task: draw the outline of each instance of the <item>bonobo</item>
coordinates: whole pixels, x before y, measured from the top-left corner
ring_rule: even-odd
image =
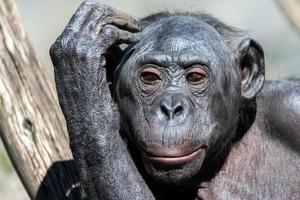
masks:
[[[90,199],[269,199],[300,199],[300,83],[295,80],[271,81],[264,82],[264,53],[259,43],[249,38],[243,38],[238,30],[223,23],[209,15],[188,13],[160,13],[146,17],[138,22],[127,14],[105,5],[87,1],[81,5],[50,50],[54,68],[59,101],[67,123],[71,147],[85,192]]]

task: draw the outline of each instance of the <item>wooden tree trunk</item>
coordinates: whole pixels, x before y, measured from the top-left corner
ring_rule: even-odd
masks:
[[[300,35],[300,0],[276,0],[277,3],[280,7],[290,23],[298,32]]]
[[[19,13],[14,0],[0,0],[0,134],[7,151],[18,174],[30,197],[37,199],[73,199],[78,198],[78,191],[73,189],[78,189],[79,183],[72,159],[72,155],[69,147],[65,121],[59,107],[54,86],[53,81],[47,71],[38,60],[27,37],[23,27],[20,21]]]

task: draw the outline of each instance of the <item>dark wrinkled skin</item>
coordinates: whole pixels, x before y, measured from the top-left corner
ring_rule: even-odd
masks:
[[[156,21],[140,31],[138,24],[134,19],[110,7],[88,1],[81,5],[62,34],[52,46],[50,51],[55,71],[55,77],[60,104],[66,119],[70,140],[70,144],[83,186],[90,199],[300,199],[300,193],[300,125],[300,84],[296,81],[267,81],[264,86],[264,57],[262,47],[253,39],[243,39],[237,47],[232,47],[213,26],[193,16],[175,15]],[[124,52],[117,45],[122,43],[131,44]]]

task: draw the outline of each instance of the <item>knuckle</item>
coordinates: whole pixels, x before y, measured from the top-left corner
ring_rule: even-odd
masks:
[[[59,36],[55,42],[51,45],[50,50],[50,56],[53,58],[57,58],[61,57],[62,54],[67,53],[67,52],[69,48],[69,43],[70,37],[68,35],[64,34],[63,34]]]
[[[98,58],[98,54],[100,55],[101,53],[99,52],[101,52],[98,46],[92,42],[91,43],[83,41],[79,42],[77,42],[72,48],[72,49],[70,53],[82,62],[90,61],[94,59]]]
[[[87,0],[83,2],[80,6],[80,8],[83,8],[81,9],[85,8],[100,7],[101,8],[102,7],[101,4],[92,0]]]
[[[71,46],[70,38],[62,38],[60,42],[61,48],[61,50],[63,53],[68,55],[69,54],[71,49],[72,49]]]
[[[55,41],[51,46],[49,51],[51,59],[52,58],[58,58],[61,54],[61,47],[59,42],[57,41]]]
[[[105,25],[102,30],[102,34],[106,35],[104,36],[109,36],[114,38],[114,37],[118,36],[118,32],[116,27],[112,25]]]
[[[56,59],[58,59],[64,57],[68,57],[79,56],[83,57],[86,53],[85,48],[87,48],[86,42],[83,41],[86,41],[81,39],[76,35],[78,34],[66,35],[63,34],[51,45],[50,50],[50,55],[53,60]],[[84,42],[79,42],[82,41]]]
[[[97,1],[90,0],[86,0],[86,1],[81,4],[83,5],[92,6],[96,5],[99,5],[100,3],[95,2]]]
[[[59,50],[60,51],[64,51],[64,52],[69,49],[70,44],[72,40],[72,36],[68,34],[62,34],[62,35],[58,37],[58,38],[51,47],[51,51],[55,52],[55,51]]]
[[[95,52],[93,49],[94,48],[89,48],[91,49],[87,49],[84,54],[81,55],[85,57],[85,58],[90,59],[94,57],[96,57]]]
[[[70,56],[80,54],[82,53],[81,45],[82,46],[79,41],[79,38],[77,36],[73,36],[69,38],[67,38],[64,40],[62,42],[63,49],[66,54]]]
[[[87,58],[88,54],[87,47],[83,45],[79,44],[76,44],[73,49],[72,52],[72,53],[76,55],[77,57],[82,59]]]
[[[111,16],[111,15],[116,12],[114,12],[114,8],[111,7],[105,4],[104,4],[90,0],[86,1],[81,5],[84,7],[88,7],[92,8],[96,11],[102,13],[104,15]]]
[[[125,39],[129,39],[133,37],[133,34],[130,33],[126,31],[123,31],[122,33],[122,37]]]
[[[59,43],[55,42],[56,43],[52,44],[49,51],[51,60],[54,67],[58,67],[60,65],[60,61],[62,57],[62,53]]]

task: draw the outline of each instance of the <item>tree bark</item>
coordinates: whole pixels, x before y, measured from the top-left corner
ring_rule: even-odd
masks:
[[[277,3],[283,12],[286,16],[289,21],[289,22],[298,32],[300,35],[300,0],[276,0]]]
[[[7,151],[18,174],[30,197],[36,199],[74,199],[78,198],[79,192],[79,180],[72,160],[72,155],[69,146],[65,121],[58,104],[55,87],[47,70],[38,60],[22,26],[20,20],[19,13],[14,0],[0,0],[0,134]]]

